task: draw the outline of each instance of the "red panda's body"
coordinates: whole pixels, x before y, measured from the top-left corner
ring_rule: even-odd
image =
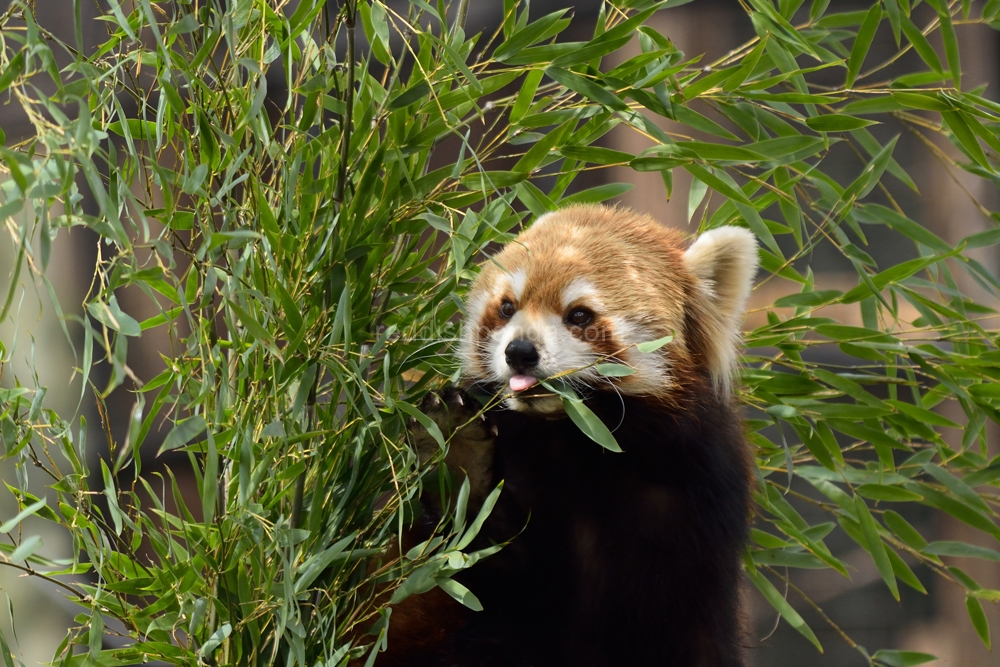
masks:
[[[483,545],[511,540],[503,550],[457,577],[480,598],[485,611],[466,613],[430,643],[415,643],[405,604],[399,609],[399,632],[390,623],[389,652],[380,665],[568,667],[648,665],[671,667],[735,667],[742,665],[738,594],[741,556],[748,530],[752,462],[729,390],[739,323],[756,266],[756,244],[747,231],[727,227],[703,235],[686,251],[677,236],[642,216],[602,207],[572,207],[544,217],[485,265],[470,295],[462,348],[466,386],[470,392],[508,392],[504,408],[490,412],[497,436],[486,446],[481,438],[463,444],[460,430],[445,461],[470,473],[475,497],[504,480],[501,496],[479,538]],[[577,393],[613,432],[623,453],[610,452],[591,441],[562,411],[561,405],[538,381],[566,372]],[[633,367],[634,374],[612,379],[597,374],[592,365],[607,359]],[[673,334],[673,340],[654,352],[640,353],[634,345]],[[472,401],[453,394],[445,401],[453,411]]]

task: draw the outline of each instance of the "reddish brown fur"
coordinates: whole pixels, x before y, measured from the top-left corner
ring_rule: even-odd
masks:
[[[511,299],[506,276],[521,270],[526,272],[525,290],[515,306],[532,311],[562,313],[561,292],[575,279],[584,276],[592,282],[609,312],[599,314],[591,327],[604,328],[603,335],[588,336],[596,353],[609,356],[634,342],[619,339],[607,315],[628,314],[650,332],[650,340],[673,334],[675,339],[660,352],[669,357],[671,382],[663,385],[656,397],[670,401],[671,394],[686,387],[707,371],[703,345],[704,298],[697,293],[703,288],[684,264],[685,242],[681,234],[656,223],[651,217],[626,210],[578,204],[544,216],[494,258],[484,264],[470,296],[470,303],[481,297],[485,303],[479,318],[482,328],[492,331],[504,322],[495,314],[502,299]],[[627,377],[620,380],[624,386],[636,380]],[[581,332],[571,331],[579,338],[584,338]],[[474,363],[483,364],[483,360],[473,358]]]

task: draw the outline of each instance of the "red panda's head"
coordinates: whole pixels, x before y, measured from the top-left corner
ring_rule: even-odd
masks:
[[[711,383],[722,396],[728,395],[744,308],[758,264],[755,236],[743,228],[723,227],[704,233],[685,249],[679,234],[644,216],[626,210],[595,206],[572,206],[543,216],[484,265],[469,295],[461,345],[464,378],[469,381],[505,386],[513,394],[506,402],[511,409],[552,414],[562,410],[561,401],[539,386],[538,381],[571,371],[565,378],[583,395],[604,390],[670,400],[694,382]],[[593,364],[605,361],[627,364],[636,372],[613,380],[598,373]],[[642,353],[634,345],[672,335],[673,341],[652,352]]]

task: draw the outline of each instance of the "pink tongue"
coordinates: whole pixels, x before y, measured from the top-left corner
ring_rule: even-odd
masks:
[[[511,390],[517,392],[525,390],[533,386],[538,383],[537,377],[526,375],[515,375],[510,378],[509,383]]]

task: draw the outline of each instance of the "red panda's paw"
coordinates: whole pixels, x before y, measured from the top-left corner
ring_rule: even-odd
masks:
[[[468,476],[471,488],[470,500],[474,503],[484,498],[492,489],[492,475],[494,442],[498,434],[496,426],[477,400],[458,387],[448,387],[438,392],[429,392],[420,404],[420,410],[438,426],[446,444],[444,462],[452,473],[459,477]],[[426,462],[441,450],[436,439],[415,419],[410,420],[410,434],[421,462]]]
[[[429,392],[420,403],[420,410],[437,425],[445,441],[449,455],[457,449],[492,447],[492,442],[497,435],[496,427],[477,401],[463,390],[456,387],[448,387],[438,392]],[[411,419],[409,429],[421,461],[429,460],[440,448],[437,441],[426,428],[415,419]]]

